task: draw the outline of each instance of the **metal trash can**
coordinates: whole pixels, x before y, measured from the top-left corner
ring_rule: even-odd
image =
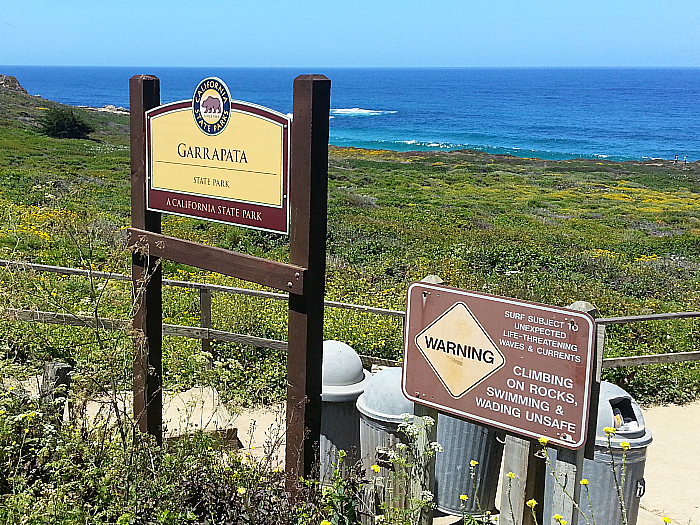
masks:
[[[586,488],[582,487],[580,499],[581,509],[590,521],[592,509],[596,522],[621,523],[621,512],[611,465],[611,450],[618,482],[622,479],[622,458],[624,452],[625,460],[625,478],[623,488],[623,497],[629,525],[636,525],[638,517],[640,499],[645,493],[644,471],[646,458],[646,449],[652,441],[651,432],[646,428],[641,408],[626,391],[616,385],[603,381],[600,390],[594,460],[584,459],[582,478],[589,480],[587,486],[591,499],[590,507],[586,494]],[[545,487],[545,523],[551,522],[551,501],[554,488],[554,481],[552,476],[548,474]],[[616,432],[611,438],[611,445],[609,450],[604,427],[616,428]],[[556,458],[556,449],[548,449],[548,455],[553,466]],[[629,443],[630,448],[625,452],[622,446],[623,441]]]
[[[435,501],[438,509],[443,512],[455,515],[462,515],[462,503],[467,514],[479,514],[479,505],[482,510],[496,513],[496,494],[499,483],[499,475],[505,437],[505,433],[490,429],[440,413],[438,417],[437,440],[443,447],[443,452],[437,455],[435,470]],[[471,459],[477,461],[474,470],[475,476],[473,481],[470,470]],[[460,494],[465,494],[469,497],[464,503],[460,499]],[[477,506],[477,495],[479,502]]]
[[[469,495],[465,508],[470,513],[478,513],[475,494],[478,495],[482,510],[495,512],[495,500],[503,448],[504,433],[492,430],[443,414],[438,414],[437,441],[444,449],[436,458],[434,495],[437,508],[445,513],[462,515],[460,494]],[[401,414],[412,414],[414,409],[413,402],[405,398],[401,390],[401,368],[387,368],[377,373],[366,387],[365,392],[357,399],[357,407],[360,414],[360,449],[365,469],[377,462],[376,453],[377,448],[387,448],[406,439],[397,429],[404,420]],[[474,492],[470,470],[471,459],[479,463],[475,466],[476,492]]]
[[[320,446],[321,481],[331,480],[334,468],[338,461],[338,450],[344,450],[347,454],[346,464],[354,464],[360,457],[360,431],[359,414],[355,406],[356,400],[364,390],[371,377],[369,371],[363,369],[361,360],[357,353],[348,345],[338,341],[326,340],[323,345],[321,425]]]
[[[363,466],[367,470],[374,464],[378,462],[377,455],[377,448],[383,449],[388,448],[400,442],[405,442],[405,437],[399,431],[399,425],[404,422],[403,414],[410,414],[409,421],[412,422],[413,403],[404,396],[401,390],[401,379],[402,369],[398,367],[389,367],[381,370],[374,375],[366,386],[363,394],[358,397],[356,405],[360,415],[360,450]]]

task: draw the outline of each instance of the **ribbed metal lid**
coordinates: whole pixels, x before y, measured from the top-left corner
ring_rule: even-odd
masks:
[[[404,422],[403,414],[411,414],[409,421],[412,421],[414,407],[412,402],[405,397],[401,389],[401,381],[402,369],[398,367],[391,367],[378,371],[371,379],[367,385],[364,392],[357,400],[357,409],[361,414],[383,422],[400,423]]]
[[[337,402],[355,400],[363,391],[371,376],[369,372],[363,369],[361,360],[357,353],[348,345],[342,342],[333,340],[328,340],[323,343],[322,393],[322,401]]]

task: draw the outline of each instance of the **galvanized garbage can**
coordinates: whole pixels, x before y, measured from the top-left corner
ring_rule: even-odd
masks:
[[[467,494],[469,498],[465,503],[465,511],[475,514],[479,512],[475,495],[478,495],[480,507],[485,511],[495,512],[495,501],[503,448],[504,434],[443,414],[438,414],[437,440],[444,450],[436,456],[434,495],[437,508],[446,513],[457,515],[462,514],[460,494]],[[364,466],[368,469],[372,464],[377,463],[376,450],[389,447],[404,440],[404,436],[398,430],[399,425],[404,422],[403,414],[413,414],[414,404],[404,396],[401,390],[401,368],[387,368],[376,374],[356,402],[360,415],[360,448]],[[477,461],[475,468],[476,492],[474,492],[470,470],[471,459]]]
[[[585,486],[581,489],[580,503],[581,509],[591,522],[591,507],[596,523],[621,523],[621,513],[612,466],[613,460],[618,481],[622,480],[622,464],[623,452],[625,457],[625,476],[623,488],[623,499],[629,525],[637,525],[640,500],[645,491],[644,471],[646,458],[646,449],[652,441],[651,432],[646,428],[641,408],[626,391],[616,385],[603,381],[600,390],[594,460],[584,459],[582,477],[588,480],[587,488],[592,499],[589,505]],[[551,523],[551,501],[554,488],[554,479],[548,474],[545,487],[545,523]],[[609,449],[605,431],[606,427],[616,428],[616,432],[611,438],[611,445]],[[550,448],[548,455],[553,465],[556,458],[556,451]],[[629,449],[625,452],[622,444],[629,443]]]
[[[360,457],[359,415],[355,406],[356,400],[364,390],[371,377],[369,371],[363,369],[361,360],[356,352],[348,345],[338,341],[326,340],[323,345],[321,425],[320,446],[321,481],[331,480],[334,467],[338,461],[338,451],[343,450],[348,454],[344,464],[354,464]]]
[[[377,455],[377,449],[385,449],[405,440],[403,434],[399,432],[399,425],[404,422],[403,414],[411,414],[408,421],[412,421],[413,403],[404,396],[401,390],[401,377],[402,369],[398,367],[391,367],[379,371],[371,379],[365,389],[363,394],[358,397],[356,405],[360,415],[360,451],[363,465],[366,470],[378,462]]]
[[[495,504],[505,433],[493,430],[440,413],[438,417],[437,440],[443,447],[443,452],[437,455],[435,470],[435,500],[438,510],[449,514],[462,515],[462,502],[467,514],[479,514],[479,505],[483,511],[496,512]],[[471,476],[470,463],[473,459],[477,464],[473,466],[474,480]],[[466,494],[469,498],[463,503],[460,498],[460,494]]]

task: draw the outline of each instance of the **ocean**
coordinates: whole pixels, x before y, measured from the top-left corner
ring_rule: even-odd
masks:
[[[334,145],[403,151],[468,149],[546,159],[592,158],[618,160],[673,159],[677,154],[680,160],[697,161],[700,157],[700,69],[588,68],[495,68],[415,69],[317,68],[310,70],[275,68],[169,68],[0,66],[0,74],[16,76],[29,93],[62,103],[100,107],[110,104],[129,108],[128,79],[135,74],[155,74],[161,79],[161,99],[163,103],[191,98],[197,82],[208,76],[217,76],[227,83],[234,99],[256,103],[283,113],[292,112],[292,80],[301,73],[322,73],[331,79],[330,143]]]

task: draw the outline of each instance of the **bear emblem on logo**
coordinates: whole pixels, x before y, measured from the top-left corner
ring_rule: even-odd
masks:
[[[221,103],[220,99],[210,96],[201,102],[201,107],[205,109],[204,113],[215,113],[213,112],[220,113],[221,111]]]
[[[230,118],[231,111],[231,97],[228,88],[223,81],[215,77],[210,77],[201,81],[195,90],[192,102],[193,117],[197,125],[202,132],[207,135],[212,136],[220,134],[226,127]]]

